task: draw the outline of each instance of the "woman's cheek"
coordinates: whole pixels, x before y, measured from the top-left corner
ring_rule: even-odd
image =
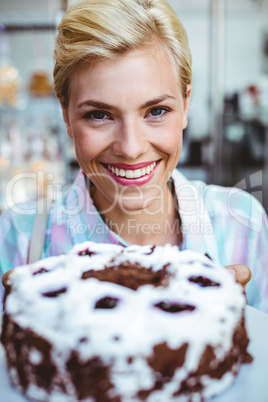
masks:
[[[90,159],[94,157],[95,151],[99,152],[96,149],[90,135],[79,135],[81,136],[77,136],[74,138],[75,146],[76,150],[78,151],[80,156],[84,156]]]
[[[177,130],[176,132],[168,135],[163,134],[157,146],[162,152],[171,156],[178,153],[178,149],[180,153],[181,152],[182,144],[182,134]]]
[[[92,150],[90,146],[89,141],[81,138],[82,137],[74,137],[75,152],[78,163],[83,170],[86,170],[86,166],[91,162],[92,156],[91,152]]]

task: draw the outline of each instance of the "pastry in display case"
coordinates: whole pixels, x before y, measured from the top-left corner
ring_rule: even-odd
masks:
[[[48,96],[52,94],[52,86],[49,79],[48,75],[45,71],[39,70],[33,72],[30,81],[29,90],[31,95],[38,97]]]
[[[20,83],[19,76],[17,69],[11,65],[4,65],[0,66],[0,107],[4,105],[13,106],[15,106],[17,102],[18,96],[18,91],[21,85]]]
[[[0,23],[0,108],[4,106],[15,107],[18,100],[18,92],[21,87],[21,81],[18,70],[13,64],[10,58],[10,53],[9,42],[4,27]]]

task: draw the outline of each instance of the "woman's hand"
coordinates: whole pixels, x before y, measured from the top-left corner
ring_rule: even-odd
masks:
[[[3,312],[5,309],[6,300],[8,293],[9,295],[10,290],[9,279],[10,274],[13,272],[13,269],[11,269],[4,274],[2,278],[2,283],[5,289],[3,304]]]
[[[245,294],[245,287],[246,285],[250,280],[252,276],[251,270],[245,265],[241,264],[238,264],[234,265],[230,265],[225,267],[234,277],[237,283],[238,283],[242,286],[244,294]]]
[[[10,270],[5,273],[4,274],[2,278],[2,283],[6,290],[9,288],[8,280],[10,275],[13,271],[13,269]]]

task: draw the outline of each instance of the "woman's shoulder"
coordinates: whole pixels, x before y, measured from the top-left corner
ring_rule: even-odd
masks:
[[[245,190],[235,187],[226,187],[217,185],[207,184],[200,182],[194,182],[193,185],[197,187],[204,201],[206,207],[211,215],[215,216],[219,215],[228,218],[234,219],[241,223],[242,222],[249,221],[255,226],[260,224],[267,217],[264,209],[259,200],[254,196]]]
[[[8,209],[2,212],[0,218],[0,222],[1,234],[5,233],[4,236],[6,235],[7,231],[15,231],[19,233],[26,232],[24,233],[31,232],[31,228],[37,209],[37,200],[30,200],[30,201],[12,206]]]
[[[221,217],[227,220],[229,219],[238,223],[242,223],[248,226],[254,227],[258,231],[263,225],[265,221],[267,225],[267,216],[265,211],[259,200],[251,194],[243,189],[236,187],[226,187],[213,184],[206,184],[205,182],[197,180],[187,180],[180,172],[176,172],[174,177],[175,181],[186,184],[186,183],[194,189],[193,196],[200,199],[204,205],[210,217],[213,218]]]
[[[36,211],[36,202],[28,202],[28,203],[16,205],[2,213],[0,219],[0,247],[1,251],[0,256],[0,272],[4,273],[8,270],[20,265],[25,264],[27,260],[28,247],[31,236],[31,234],[34,218]]]

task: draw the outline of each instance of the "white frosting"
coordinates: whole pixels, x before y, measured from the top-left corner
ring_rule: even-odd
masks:
[[[57,366],[63,370],[62,375],[66,377],[64,362],[68,360],[71,350],[78,350],[81,361],[86,361],[92,357],[99,356],[105,364],[110,365],[112,361],[111,376],[116,391],[125,395],[124,401],[130,400],[141,389],[149,389],[154,386],[155,379],[153,371],[147,363],[147,359],[152,353],[154,345],[166,342],[171,349],[176,349],[185,343],[189,344],[183,369],[176,370],[172,381],[149,397],[148,401],[162,401],[178,389],[180,382],[184,380],[190,371],[196,370],[206,345],[214,345],[216,356],[222,359],[232,346],[232,336],[241,316],[245,301],[241,288],[224,268],[214,263],[203,255],[190,251],[180,252],[177,247],[169,245],[153,248],[149,246],[133,246],[125,247],[87,242],[76,246],[68,255],[48,258],[31,265],[19,267],[11,275],[12,291],[6,302],[6,311],[22,328],[30,328],[35,332],[48,339],[53,345],[52,354]],[[94,278],[81,280],[82,273],[92,269],[98,270],[117,265],[124,262],[138,263],[147,268],[152,267],[153,271],[159,270],[169,262],[167,270],[172,276],[167,287],[160,286],[144,285],[135,290],[108,282],[101,282]],[[162,301],[192,305],[196,310],[173,313],[163,311],[154,305]],[[107,296],[120,300],[114,309],[95,309],[96,302]],[[218,287],[201,287],[187,279],[192,276],[202,276],[220,284]],[[44,293],[58,290],[67,288],[65,292],[54,298],[44,297]],[[223,387],[219,381],[208,379],[214,393]],[[87,249],[96,253],[91,256],[79,256],[80,252]],[[31,359],[33,363],[39,358],[34,349],[31,353]],[[233,377],[230,373],[222,383],[229,384]],[[44,268],[49,272],[34,275],[40,268]],[[130,365],[127,361],[129,356],[133,356],[134,360]],[[212,396],[212,391],[206,391],[205,396]],[[83,338],[88,338],[88,341],[78,342]]]

